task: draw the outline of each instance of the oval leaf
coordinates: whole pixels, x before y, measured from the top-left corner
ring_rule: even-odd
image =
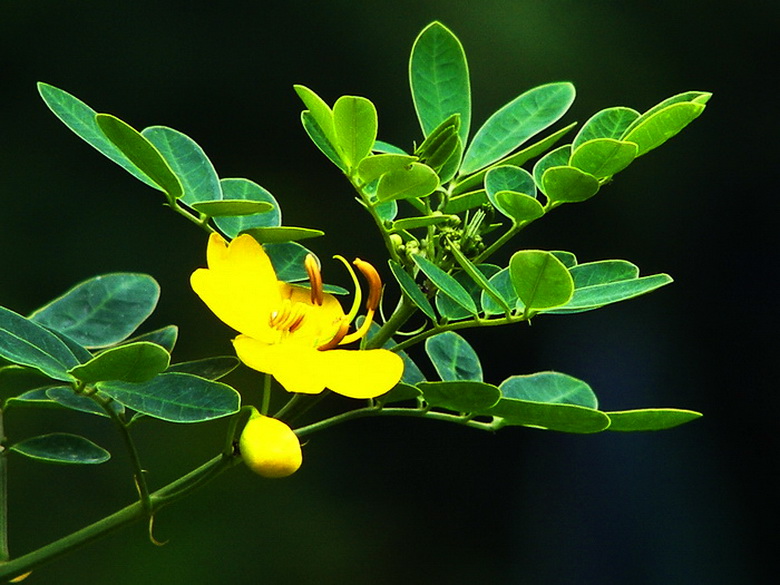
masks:
[[[472,173],[500,159],[522,145],[525,141],[554,123],[562,117],[574,101],[575,93],[574,85],[566,82],[548,84],[531,89],[504,106],[491,116],[479,130],[465,154],[460,173],[462,175]]]
[[[107,114],[96,114],[96,120],[97,124],[109,140],[136,166],[173,199],[177,199],[183,195],[183,189],[179,180],[163,156],[152,143],[131,126],[114,116]]]
[[[626,130],[640,115],[636,110],[624,107],[612,107],[600,111],[593,115],[582,127],[572,142],[572,148],[576,150],[581,145],[591,140],[602,138],[610,138],[619,140],[622,137]]]
[[[226,416],[237,412],[240,406],[240,396],[232,387],[185,373],[162,373],[148,382],[136,384],[127,382],[111,381],[98,383],[99,390],[126,406],[142,414],[170,422],[191,423],[200,422]]]
[[[75,393],[72,387],[68,386],[59,386],[46,389],[46,397],[54,401],[59,405],[69,409],[105,417],[109,416],[103,407],[89,397]],[[110,401],[110,407],[117,413],[124,411],[124,407],[116,401]]]
[[[421,163],[413,163],[405,167],[385,174],[380,178],[377,188],[376,196],[379,201],[427,197],[439,187],[439,178],[433,169]]]
[[[594,409],[598,409],[598,400],[589,385],[583,381],[562,373],[554,372],[542,372],[538,374],[513,376],[503,381],[499,387],[502,397],[544,403],[571,404]]]
[[[407,166],[416,161],[418,157],[402,154],[378,154],[364,158],[358,166],[357,172],[360,179],[366,183],[370,183],[386,173],[402,169]]]
[[[306,107],[313,123],[317,125],[324,138],[332,145],[336,144],[336,137],[332,111],[325,101],[320,98],[314,91],[302,85],[294,85],[294,89]]]
[[[236,357],[230,356],[219,356],[178,363],[171,365],[166,372],[171,372],[186,373],[210,380],[218,380],[232,371],[238,366],[240,362]]]
[[[97,348],[112,345],[126,339],[152,312],[156,306],[160,292],[159,286],[151,276],[132,273],[114,273],[95,277],[76,285],[61,296],[33,313],[30,319],[53,330],[61,332],[85,347]]]
[[[107,349],[86,363],[71,369],[69,373],[80,381],[90,385],[101,381],[116,380],[139,383],[148,381],[168,368],[171,357],[165,349],[153,343],[143,341],[122,345]]]
[[[485,176],[485,189],[492,203],[497,192],[506,191],[512,191],[518,193],[522,193],[532,197],[536,196],[536,187],[535,182],[531,174],[524,169],[513,165],[502,165],[490,168]]]
[[[259,185],[247,179],[239,178],[228,178],[220,181],[224,199],[229,200],[244,200],[249,202],[266,203],[272,205],[272,210],[254,213],[250,215],[215,217],[215,224],[227,235],[232,238],[236,237],[241,232],[250,228],[265,227],[277,227],[281,225],[281,211],[278,203],[272,194]]]
[[[695,411],[665,408],[646,409],[606,412],[612,422],[608,430],[625,432],[662,430],[672,428],[691,421],[701,417],[701,413]]]
[[[498,211],[512,220],[514,224],[528,223],[543,216],[545,212],[544,208],[538,200],[528,195],[511,191],[500,191],[490,200]]]
[[[442,382],[421,382],[417,386],[422,393],[424,399],[430,406],[444,408],[461,413],[472,413],[488,409],[497,403],[501,395],[497,387],[483,382],[475,381],[444,381]]]
[[[638,147],[637,156],[640,156],[659,146],[678,133],[700,115],[705,108],[705,104],[692,102],[683,102],[670,105],[649,115],[643,115],[626,133],[621,140],[636,143]]]
[[[546,169],[542,177],[542,189],[552,205],[585,201],[596,194],[600,187],[598,180],[593,176],[578,169],[570,166],[557,166]]]
[[[141,131],[141,135],[149,141],[162,155],[180,182],[183,192],[180,200],[189,205],[202,201],[210,201],[222,199],[222,193],[218,176],[213,165],[201,147],[193,140],[179,131],[163,126],[152,126]]]
[[[574,289],[573,280],[568,270],[561,261],[549,252],[538,250],[525,250],[514,253],[510,260],[509,271],[511,280],[518,297],[524,303],[525,311],[546,309],[566,304],[571,299]]]
[[[27,439],[11,446],[9,450],[16,452],[30,458],[44,462],[66,464],[99,464],[110,460],[110,453],[86,438],[77,435],[65,433],[53,433]]]
[[[658,274],[633,279],[623,280],[579,288],[575,290],[573,296],[567,304],[552,310],[548,313],[561,314],[579,312],[600,308],[606,305],[634,298],[651,292],[674,281],[668,274]]]
[[[496,405],[481,414],[491,415],[500,419],[500,426],[514,426],[519,425],[571,433],[591,433],[600,432],[607,429],[610,424],[610,418],[604,413],[593,409],[575,405],[543,403],[513,399],[502,398]]]
[[[325,133],[317,123],[309,110],[301,112],[301,121],[305,131],[315,145],[331,162],[345,173],[349,172],[346,165],[338,151],[335,141],[328,138]]]
[[[626,142],[608,138],[601,138],[588,141],[575,149],[569,162],[570,166],[575,167],[599,179],[607,178],[626,168],[634,159],[637,155],[637,145],[632,142]]]
[[[206,201],[194,203],[190,206],[196,211],[210,217],[221,216],[244,216],[272,211],[274,207],[271,203],[238,199],[226,199],[217,201]]]
[[[342,96],[335,103],[333,109],[334,130],[338,148],[342,158],[349,168],[354,168],[366,157],[370,154],[376,138],[378,125],[376,108],[371,101],[363,97],[351,96]]]
[[[466,340],[455,332],[445,332],[426,339],[425,349],[442,381],[468,380],[481,382],[483,378],[482,367],[478,355]]]
[[[15,364],[31,367],[56,380],[69,381],[74,379],[66,372],[80,363],[65,343],[54,334],[31,320],[27,319],[8,309],[0,307],[0,356]]]
[[[178,337],[178,327],[174,325],[170,325],[159,329],[139,335],[127,341],[128,343],[132,342],[147,341],[155,344],[164,348],[168,353],[172,353]]]
[[[459,136],[462,144],[466,144],[469,132],[471,115],[471,99],[468,67],[464,50],[459,40],[449,29],[439,22],[433,22],[421,31],[414,43],[409,61],[410,86],[416,112],[424,135],[427,136],[444,121],[454,114],[458,114],[460,118]]]

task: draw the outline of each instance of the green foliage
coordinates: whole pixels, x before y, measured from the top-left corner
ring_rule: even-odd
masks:
[[[428,338],[425,343],[425,349],[438,374],[443,381],[483,381],[482,365],[476,352],[463,337],[453,332],[446,332]]]
[[[165,349],[153,343],[141,341],[117,346],[106,350],[84,364],[71,369],[69,373],[75,378],[86,384],[94,384],[98,382],[109,380],[117,380],[129,382],[147,382],[167,369],[170,362],[170,356]]]
[[[53,301],[35,311],[30,317],[32,321],[65,335],[74,341],[88,348],[106,347],[124,340],[150,315],[156,306],[160,293],[159,285],[148,275],[129,273],[114,273],[95,277],[78,284]]]
[[[87,439],[77,435],[65,433],[53,433],[35,437],[21,441],[10,446],[9,450],[42,462],[65,464],[97,464],[109,461],[110,453]]]

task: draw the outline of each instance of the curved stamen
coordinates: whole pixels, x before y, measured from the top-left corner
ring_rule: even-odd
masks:
[[[358,258],[352,262],[361,272],[368,282],[369,286],[369,294],[366,303],[366,309],[369,311],[375,311],[379,305],[382,289],[382,281],[376,269],[369,263]]]
[[[312,304],[319,306],[323,305],[323,283],[321,273],[316,259],[313,254],[308,254],[305,259],[304,265],[307,272],[311,288],[310,299]]]

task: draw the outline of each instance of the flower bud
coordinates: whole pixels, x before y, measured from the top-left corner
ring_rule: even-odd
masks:
[[[239,450],[246,465],[254,472],[264,477],[271,478],[287,477],[297,471],[302,462],[302,453],[299,440],[291,428],[282,421],[259,414],[255,411],[242,431],[239,442]]]

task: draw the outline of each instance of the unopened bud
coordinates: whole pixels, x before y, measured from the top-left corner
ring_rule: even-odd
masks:
[[[302,452],[299,439],[288,425],[279,420],[259,414],[255,411],[242,431],[239,442],[239,449],[243,460],[250,469],[261,476],[269,478],[277,478],[286,477],[298,470],[302,463]]]

